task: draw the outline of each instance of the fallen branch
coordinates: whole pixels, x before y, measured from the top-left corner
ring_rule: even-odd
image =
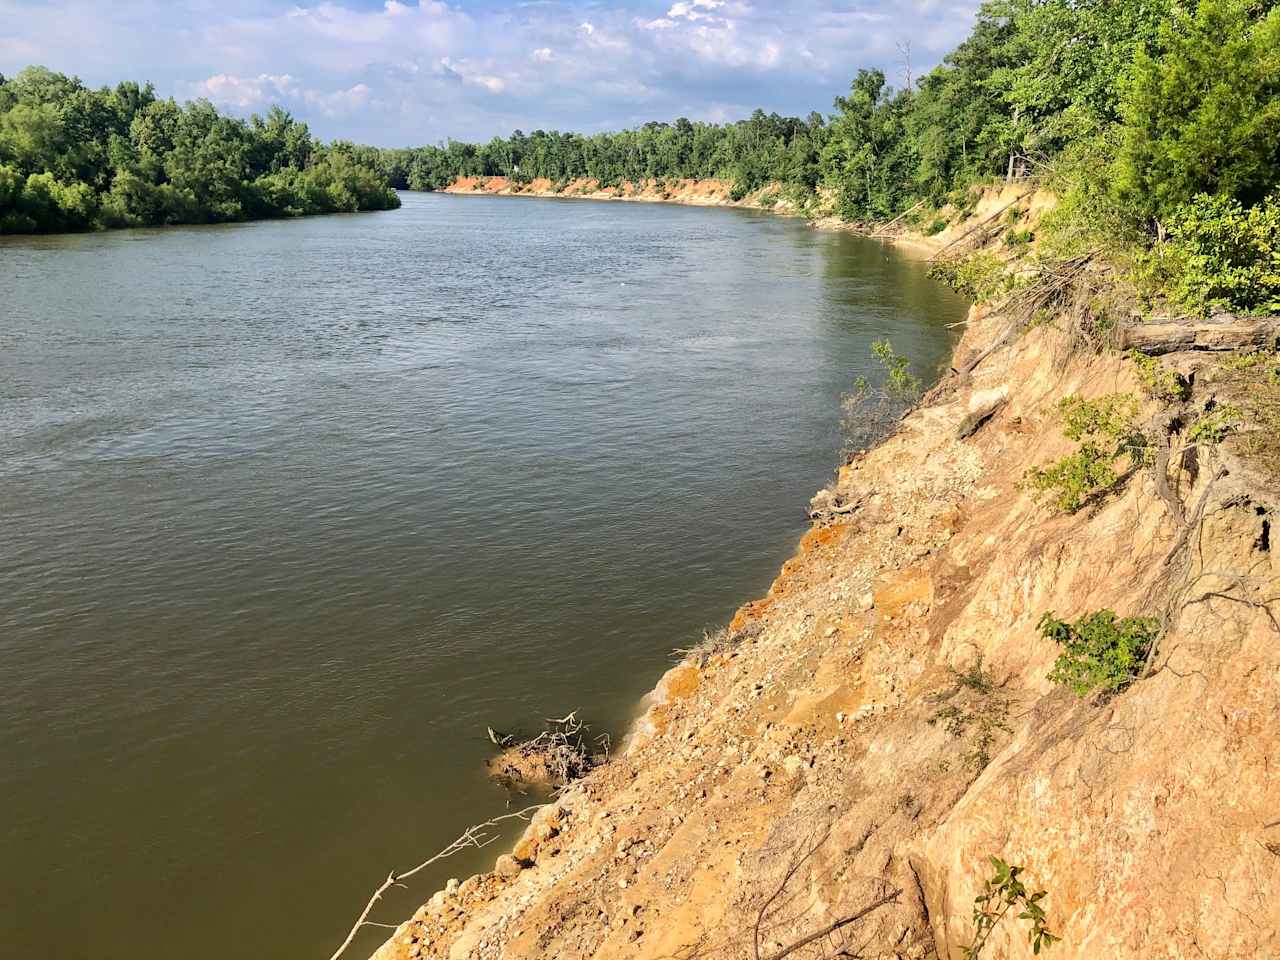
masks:
[[[491,776],[506,786],[521,789],[531,786],[562,787],[582,777],[608,759],[608,735],[597,737],[594,742],[603,745],[603,751],[593,751],[587,739],[590,728],[578,719],[576,710],[561,718],[546,718],[547,729],[535,736],[522,739],[513,735],[496,738],[490,731],[490,739],[503,750],[488,763]]]
[[[868,236],[873,239],[888,239],[894,235],[883,232],[897,224],[906,217],[926,203],[926,200],[921,200],[911,207],[887,223],[883,224],[873,233]]]
[[[929,261],[935,260],[943,253],[958,243],[966,239],[978,230],[982,228],[1008,209],[1030,196],[1035,190],[1031,190],[1024,193],[1003,206],[958,237],[949,242],[933,254]]]
[[[1185,318],[1136,324],[1126,327],[1124,331],[1124,346],[1154,356],[1182,351],[1230,351],[1266,349],[1274,346],[1280,334],[1280,316],[1253,318],[1224,313],[1205,319]]]
[[[351,945],[361,928],[368,925],[385,926],[382,924],[374,924],[367,919],[375,905],[390,888],[420,872],[429,866],[469,848],[480,849],[496,840],[497,836],[487,831],[501,823],[514,819],[528,820],[541,805],[539,804],[468,827],[461,835],[440,851],[414,868],[401,873],[391,872],[386,879],[375,891],[340,946],[332,955],[330,960],[338,960]]]
[[[902,893],[901,889],[896,889],[853,914],[843,918],[807,936],[778,952],[769,956],[764,960],[780,960],[802,949],[810,944],[860,920],[876,910],[896,900]]]
[[[763,903],[758,912],[753,930],[753,952],[754,960],[763,960],[760,951],[762,926],[766,915],[775,902],[781,897],[787,886],[801,868],[821,847],[829,837],[831,829],[829,824],[816,842],[809,847],[795,860],[784,874],[780,883],[769,898]]]

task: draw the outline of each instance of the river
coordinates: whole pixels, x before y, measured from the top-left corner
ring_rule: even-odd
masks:
[[[504,811],[506,795],[485,779],[486,726],[516,730],[573,710],[616,739],[677,649],[765,590],[805,527],[804,506],[840,457],[840,397],[859,374],[873,372],[869,343],[886,336],[927,375],[946,357],[965,302],[926,278],[923,263],[877,243],[762,213],[663,205],[406,194],[401,210],[293,221],[0,240],[0,901],[0,953],[15,957],[91,955],[106,960],[327,957],[387,870],[413,865],[472,822]],[[443,880],[491,863],[495,849],[444,865],[389,901],[375,918],[398,923]],[[352,956],[365,955],[387,931],[369,931]]]

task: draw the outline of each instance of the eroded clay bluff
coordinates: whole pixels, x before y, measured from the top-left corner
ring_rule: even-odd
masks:
[[[1063,325],[1044,322],[1009,340],[1007,319],[975,307],[954,358],[959,374],[946,379],[885,443],[841,469],[836,482],[814,500],[814,524],[765,597],[743,606],[724,635],[668,672],[627,750],[543,809],[495,871],[433,896],[376,954],[377,960],[497,958],[959,958],[974,937],[973,904],[996,856],[1022,867],[1029,888],[1044,891],[1053,960],[1280,958],[1280,602],[1280,571],[1272,534],[1278,490],[1227,445],[1168,465],[1164,490],[1148,468],[1072,515],[1032,501],[1021,484],[1026,469],[1069,453],[1055,404],[1067,394],[1138,393],[1134,365],[1121,351],[1088,349]],[[1046,678],[1060,650],[1036,629],[1044,612],[1072,617],[1103,608],[1167,619],[1149,674],[1109,700],[1083,699]],[[1197,384],[1190,403],[1210,407],[1225,389],[1211,375],[1234,320],[1150,340],[1150,345]],[[1010,915],[995,928],[983,957],[1029,958],[1026,922]],[[792,947],[896,891],[893,901],[797,950]],[[975,690],[957,680],[979,664],[992,682]],[[968,723],[939,722],[945,704]],[[1147,400],[1141,416],[1158,416],[1159,403]]]
[[[771,184],[737,197],[730,182],[718,179],[657,181],[624,181],[615,186],[603,187],[596,179],[578,178],[556,184],[544,177],[522,182],[499,176],[484,177],[460,177],[442,191],[453,194],[476,194],[573,199],[616,200],[671,203],[698,206],[728,206],[755,209],[764,209],[781,214],[797,213],[785,196],[780,184]]]

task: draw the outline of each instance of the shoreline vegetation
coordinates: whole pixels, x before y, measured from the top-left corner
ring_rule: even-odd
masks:
[[[39,67],[28,67],[9,79],[0,74],[0,234],[64,232],[153,225],[217,223],[396,208],[401,201],[382,175],[370,162],[370,150],[342,142],[323,144],[313,140],[307,127],[278,107],[247,121],[222,115],[203,99],[180,107],[173,99],[159,99],[151,86],[127,82],[93,91],[74,78]]]

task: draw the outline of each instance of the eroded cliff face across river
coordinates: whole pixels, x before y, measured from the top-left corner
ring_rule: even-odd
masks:
[[[82,949],[106,959],[329,956],[375,881],[506,806],[506,797],[485,779],[486,725],[517,730],[576,708],[602,732],[622,733],[678,648],[727,621],[743,598],[762,592],[805,528],[804,504],[840,459],[840,395],[871,366],[870,341],[886,335],[927,374],[945,357],[965,304],[926,278],[923,264],[871,243],[756,212],[409,195],[399,212],[280,222],[0,241],[0,660],[2,671],[0,954],[26,957]],[[492,864],[494,848],[445,865],[384,905],[383,921],[407,916],[438,885]],[[370,929],[359,945],[368,954],[385,933]]]
[[[1280,707],[1280,562],[1272,545],[1278,492],[1226,446],[1167,466],[1172,493],[1147,469],[1076,514],[1060,514],[1026,496],[1024,472],[1076,449],[1063,435],[1056,405],[1063,396],[1142,392],[1133,365],[1120,352],[1083,349],[1067,323],[1043,322],[1009,343],[1010,318],[974,308],[954,360],[958,370],[885,444],[851,462],[813,502],[814,523],[767,593],[740,608],[726,632],[665,675],[628,751],[539,812],[515,847],[489,870],[436,894],[386,941],[375,960],[766,958],[785,956],[958,959],[974,940],[973,908],[997,856],[1022,867],[1029,890],[1045,890],[1048,928],[1062,939],[1046,954],[1059,960],[1250,959],[1280,956],[1280,781],[1274,770]],[[1060,648],[1036,628],[1046,611],[1072,618],[1101,608],[1165,620],[1150,674],[1113,699],[1082,699],[1047,679]],[[1214,374],[1222,325],[1202,337],[1172,337],[1164,361],[1195,383],[1187,411],[1209,409],[1228,394]],[[1013,916],[996,928],[982,956],[1030,958],[1027,924]],[[978,211],[984,216],[1004,200],[993,196]]]

